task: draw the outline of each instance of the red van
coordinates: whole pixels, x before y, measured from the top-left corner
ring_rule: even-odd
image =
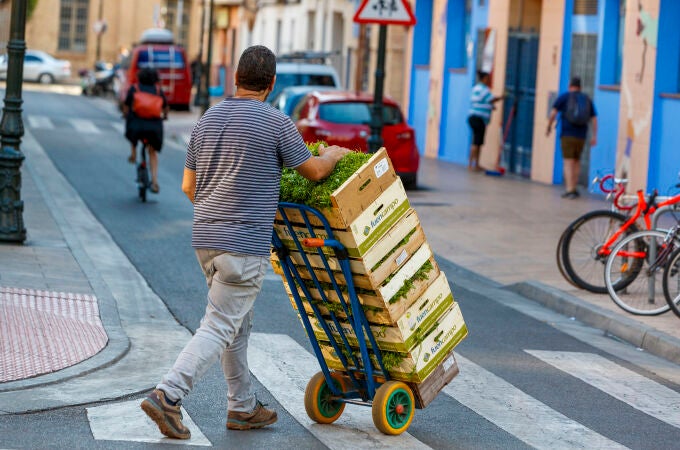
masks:
[[[118,73],[121,85],[118,98],[121,106],[131,85],[137,84],[137,73],[140,68],[153,68],[158,71],[162,88],[170,106],[174,109],[188,110],[190,106],[192,85],[190,66],[187,61],[185,50],[181,46],[174,44],[173,32],[163,29],[150,29],[143,33],[139,43],[132,50],[129,56],[121,62],[121,67]]]

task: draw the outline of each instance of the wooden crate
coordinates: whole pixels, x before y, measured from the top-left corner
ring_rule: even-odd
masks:
[[[337,229],[346,229],[365,211],[371,207],[375,200],[399,178],[394,170],[390,159],[385,148],[381,148],[360,168],[330,195],[331,207],[320,209],[331,227]],[[300,211],[287,209],[285,213],[287,218],[291,223],[304,224],[305,222]],[[322,227],[321,222],[314,216],[309,216],[312,226]],[[283,224],[283,216],[277,211],[276,220]]]
[[[451,351],[443,361],[423,382],[419,383],[407,382],[414,395],[416,409],[424,409],[434,400],[441,390],[453,380],[459,373],[459,368],[453,351]],[[344,381],[345,386],[352,386],[349,376],[344,372],[340,370],[333,370],[340,374]],[[384,383],[384,379],[380,378],[379,381]]]
[[[399,353],[403,358],[400,363],[388,369],[389,374],[393,379],[407,382],[422,383],[443,362],[445,358],[467,335],[467,329],[458,304],[454,304],[439,320],[437,324],[418,344],[405,354]],[[335,370],[344,370],[344,367],[331,345],[323,341],[318,341],[324,358],[329,367]],[[378,363],[372,359],[372,363],[375,368]]]
[[[333,231],[334,237],[344,245],[351,257],[358,258],[366,254],[380,239],[394,225],[410,210],[410,205],[401,180],[398,178],[389,186],[350,223],[346,227]],[[294,225],[290,228],[279,221],[275,221],[274,227],[283,244],[293,250],[297,250],[293,239],[292,232],[300,240],[312,236],[307,227],[300,225]],[[326,239],[328,235],[324,228],[313,228],[315,237]],[[317,252],[314,248],[309,252]]]
[[[391,326],[371,324],[370,328],[379,348],[386,351],[401,352],[408,352],[419,342],[423,340],[428,331],[436,324],[438,319],[454,304],[454,299],[444,273],[441,273],[439,277],[431,284],[423,295]],[[340,321],[339,324],[350,344],[358,348],[358,341],[353,328],[349,322]],[[321,341],[328,341],[329,339],[316,316],[308,314],[317,339]],[[340,337],[334,322],[330,319],[325,319],[326,324],[336,338]]]
[[[357,297],[365,312],[370,322],[381,324],[389,324],[396,323],[406,312],[423,294],[426,290],[439,276],[441,272],[435,260],[432,256],[429,261],[433,268],[424,275],[424,279],[420,280],[407,278],[401,278],[412,283],[411,288],[401,297],[390,302],[394,296],[393,292],[397,292],[404,284],[404,280],[395,289],[393,284],[389,290],[378,291],[357,289]],[[340,299],[337,293],[332,287],[325,285],[321,287],[325,296],[331,303],[340,304]],[[312,300],[319,305],[323,297],[315,287],[308,287]],[[293,295],[293,287],[289,286],[284,277],[284,287],[289,295]],[[297,294],[304,298],[304,293],[300,287]],[[349,296],[345,292],[344,297],[345,301],[349,303]],[[420,267],[410,273],[415,273]],[[311,307],[306,311],[311,313]],[[402,276],[407,273],[403,271]]]
[[[368,252],[360,258],[349,258],[350,270],[354,275],[367,279],[371,286],[378,286],[408,260],[410,256],[418,250],[425,241],[425,235],[415,211],[411,209],[392,228],[388,230]],[[327,279],[327,273],[322,258],[318,252],[310,253],[290,250],[290,258],[297,267],[306,268],[305,257],[311,267],[316,268],[315,272]],[[330,271],[341,272],[340,263],[329,248],[325,248],[324,253]],[[271,263],[275,273],[283,274],[277,254],[272,252]],[[311,279],[305,269],[306,278]]]

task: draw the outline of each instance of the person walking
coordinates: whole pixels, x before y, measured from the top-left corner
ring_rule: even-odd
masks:
[[[486,128],[490,120],[492,111],[495,103],[504,97],[494,97],[489,89],[490,77],[488,73],[480,71],[478,74],[478,81],[475,85],[472,90],[470,99],[471,105],[468,118],[468,122],[473,134],[469,157],[468,171],[481,171],[479,164],[479,160],[482,146],[484,142]]]
[[[293,167],[305,178],[318,181],[328,176],[342,157],[351,150],[335,146],[319,148],[319,156],[312,156],[290,118],[264,101],[276,83],[276,57],[267,47],[257,45],[247,48],[240,57],[235,75],[236,93],[208,110],[192,130],[185,163],[182,190],[194,205],[192,244],[209,288],[205,314],[198,329],[159,384],[141,403],[141,408],[158,426],[162,434],[171,438],[188,439],[191,431],[181,422],[180,402],[219,357],[228,387],[227,429],[244,430],[260,428],[277,421],[277,413],[260,403],[253,392],[247,358],[247,348],[253,317],[253,305],[260,290],[269,260],[273,223],[278,202],[282,167]]]
[[[594,104],[588,96],[581,91],[581,81],[579,77],[573,77],[570,82],[568,92],[563,93],[555,100],[550,114],[546,132],[546,136],[550,135],[553,124],[560,112],[560,141],[563,158],[563,170],[565,186],[565,191],[562,195],[563,198],[574,199],[580,196],[577,187],[580,171],[580,159],[583,151],[590,126],[591,136],[590,142],[591,148],[597,144],[597,114]]]

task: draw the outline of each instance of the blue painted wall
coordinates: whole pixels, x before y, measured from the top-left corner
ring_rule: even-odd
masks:
[[[408,119],[409,124],[415,129],[416,141],[420,153],[424,154],[427,122],[429,91],[429,80],[430,48],[432,32],[433,1],[417,1],[415,11],[417,23],[414,28],[412,47],[411,80]]]
[[[653,112],[651,134],[647,189],[657,188],[660,193],[666,193],[670,187],[678,182],[678,173],[680,169],[680,127],[678,126],[680,114],[680,99],[659,97],[663,93],[673,93],[677,94],[680,90],[680,33],[678,33],[678,23],[680,23],[680,2],[676,0],[661,0],[659,22]]]
[[[466,42],[463,30],[467,26],[465,22],[465,0],[449,0],[447,28],[447,38],[444,81],[442,103],[442,111],[440,127],[440,140],[439,157],[444,160],[466,165],[468,161],[471,133],[467,123],[470,90],[476,81],[476,56],[477,46],[484,44],[477,42],[478,29],[487,27],[488,13],[488,1],[484,7],[479,7],[479,2],[472,2],[473,7],[471,13],[469,26],[470,40],[472,44],[472,53],[465,55]],[[494,132],[488,129],[487,133]]]
[[[564,22],[562,51],[561,60],[560,81],[558,93],[565,92],[568,88],[570,76],[571,48],[572,41],[573,9],[573,0],[565,0],[565,13]],[[563,181],[563,163],[559,135],[559,123],[555,128],[555,138],[553,177],[553,184],[561,184]]]

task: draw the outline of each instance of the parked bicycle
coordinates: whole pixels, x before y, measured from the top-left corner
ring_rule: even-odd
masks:
[[[680,303],[680,296],[677,289],[680,285],[677,268],[680,268],[680,255],[677,251],[680,247],[680,223],[676,223],[669,231],[655,229],[645,230],[630,234],[619,241],[612,249],[606,260],[604,278],[608,293],[616,304],[627,312],[638,315],[658,315],[666,312],[672,308],[680,314],[680,308],[676,302]]]
[[[641,190],[636,193],[637,202],[632,213],[628,216],[620,212],[633,207],[620,201],[624,194],[619,186],[614,200],[612,210],[598,210],[587,213],[577,219],[568,226],[560,240],[558,250],[558,264],[563,264],[563,276],[577,286],[595,293],[608,293],[602,272],[602,268],[614,245],[630,233],[641,231],[638,224],[641,220],[645,229],[651,230],[658,214],[678,207],[680,203],[680,195],[669,197],[659,198],[656,190],[647,198]],[[622,276],[617,282],[615,289],[623,289],[630,280]],[[617,180],[620,186],[626,180]]]

